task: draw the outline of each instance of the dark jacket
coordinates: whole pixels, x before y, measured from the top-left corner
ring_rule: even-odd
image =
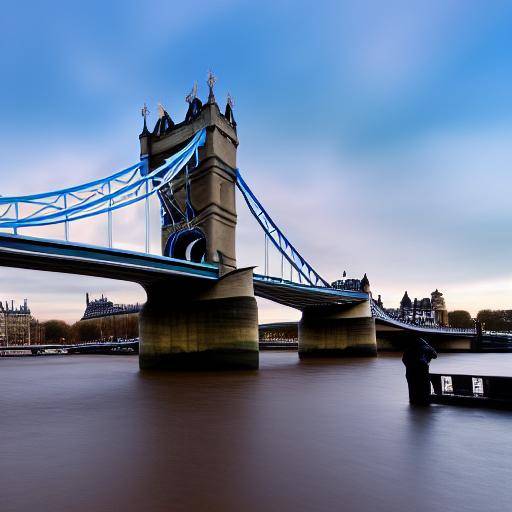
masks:
[[[437,353],[424,339],[420,338],[414,343],[411,343],[404,352],[402,360],[407,369],[420,365],[426,365],[428,366],[431,360],[437,358]]]

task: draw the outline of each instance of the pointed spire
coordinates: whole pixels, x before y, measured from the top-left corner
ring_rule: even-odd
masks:
[[[370,289],[370,282],[368,279],[368,277],[365,272],[365,274],[361,280],[361,291],[366,292],[364,293],[369,293]]]
[[[141,109],[141,114],[143,118],[143,127],[142,134],[147,135],[149,135],[149,131],[147,127],[147,117],[150,112],[145,102],[143,106]]]
[[[186,102],[190,104],[186,114],[185,119],[187,123],[197,116],[200,112],[202,108],[202,103],[197,96],[197,82],[195,82],[193,87],[190,93],[186,97]]]
[[[154,127],[153,134],[160,137],[169,133],[173,129],[175,125],[169,114],[161,103],[158,103],[158,115],[159,117]]]
[[[361,281],[361,290],[367,293],[369,292],[370,288],[370,284],[366,273],[365,273],[362,280]]]
[[[409,296],[407,291],[405,291],[404,295],[400,303],[400,309],[411,309],[412,307],[412,302]]]
[[[197,94],[197,81],[195,81],[192,89],[189,94],[185,97],[186,102],[190,104],[192,103],[195,98],[196,100]]]
[[[209,89],[208,103],[211,104],[215,103],[215,98],[213,89],[217,79],[213,72],[209,69],[208,74],[207,82]]]
[[[233,110],[235,103],[233,97],[228,92],[226,106],[224,115],[228,121],[232,126],[236,128],[236,122],[234,118]]]

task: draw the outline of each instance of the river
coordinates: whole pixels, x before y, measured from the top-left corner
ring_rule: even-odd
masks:
[[[300,362],[294,352],[262,352],[259,372],[209,373],[140,375],[135,356],[57,356],[0,358],[0,508],[1,512],[206,511],[281,511],[458,511],[504,511],[512,509],[512,412],[432,405],[426,410],[409,408],[403,367],[397,355],[386,355],[373,359]],[[442,354],[432,365],[432,371],[512,375],[512,354]]]

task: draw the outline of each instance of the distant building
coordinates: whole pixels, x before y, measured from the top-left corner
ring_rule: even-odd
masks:
[[[86,295],[86,308],[81,320],[124,314],[140,313],[141,305],[137,304],[131,305],[119,304],[115,304],[102,295],[101,298],[90,300],[88,292]]]
[[[406,290],[398,309],[387,308],[386,311],[392,315],[406,321],[422,325],[435,325],[448,326],[448,315],[443,294],[437,289],[431,293],[431,298],[426,297],[421,299],[414,298],[412,301]],[[379,295],[379,302],[382,308],[382,302]]]
[[[434,311],[435,317],[435,321],[437,324],[445,326],[448,325],[448,314],[446,304],[442,293],[437,289],[431,294],[432,308]]]
[[[120,339],[132,339],[138,337],[138,321],[139,313],[142,307],[140,304],[124,305],[126,304],[115,304],[102,295],[101,298],[90,300],[88,292],[86,295],[86,308],[82,318],[78,324],[77,335],[77,341],[81,342],[94,341],[108,341]]]
[[[31,313],[25,298],[23,306],[15,307],[13,300],[10,306],[7,300],[4,304],[0,303],[0,346],[11,345],[23,345],[31,343]]]
[[[366,272],[362,279],[340,279],[335,281],[331,283],[332,288],[340,290],[365,291],[367,294],[370,290],[370,284]],[[343,272],[343,277],[345,278],[347,272]]]

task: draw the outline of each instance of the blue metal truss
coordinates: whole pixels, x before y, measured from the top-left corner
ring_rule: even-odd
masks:
[[[198,148],[204,145],[206,138],[206,129],[198,131],[184,148],[172,156],[160,167],[150,172],[147,158],[142,158],[140,162],[105,178],[68,188],[46,193],[13,197],[0,197],[0,229],[12,229],[16,235],[19,228],[65,224],[67,240],[69,222],[107,213],[109,217],[109,245],[112,246],[111,221],[112,211],[146,200],[146,252],[149,246],[149,209],[148,198],[156,193],[160,195],[170,194],[172,200],[172,188],[166,187],[188,163],[193,156],[198,160]],[[300,281],[313,286],[329,287],[328,283],[313,269],[293,246],[273,221],[243,179],[236,169],[237,184],[250,210],[268,237],[283,257],[297,273]],[[187,178],[186,203],[186,211],[182,214],[189,222],[194,213],[190,200],[189,182]]]
[[[280,253],[298,273],[300,279],[313,286],[331,287],[307,262],[293,246],[271,218],[243,179],[238,168],[236,171],[237,185],[243,196],[251,212],[262,228],[267,236]]]
[[[143,158],[139,163],[106,178],[69,188],[41,194],[13,197],[0,197],[0,228],[11,228],[16,233],[19,228],[50,225],[68,222],[110,212],[149,198],[173,179],[185,166],[192,156],[197,155],[198,147],[204,145],[207,130],[203,129],[195,134],[191,141],[180,151],[170,157],[161,167],[149,172],[147,158]]]

